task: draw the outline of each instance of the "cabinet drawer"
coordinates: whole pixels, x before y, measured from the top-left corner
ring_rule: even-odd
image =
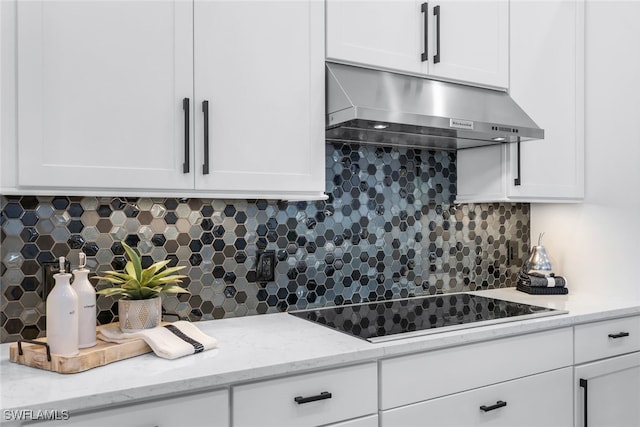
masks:
[[[635,316],[626,318],[616,319],[576,326],[575,329],[575,363],[578,364],[590,361],[640,350],[640,316]]]
[[[425,419],[431,425],[440,427],[455,426],[502,426],[506,427],[521,426],[530,426],[563,427],[572,425],[573,418],[572,399],[572,369],[568,367],[562,369],[502,383],[382,412],[381,417],[381,427],[426,425]]]
[[[520,336],[389,359],[381,361],[381,409],[388,409],[466,390],[572,365],[573,354],[572,343],[573,339],[571,327],[555,330]]]
[[[321,425],[377,413],[377,366],[375,362],[365,364],[271,380],[233,387],[233,418],[235,427],[246,426],[285,426],[300,427]]]
[[[227,390],[219,390],[211,392],[206,392],[159,400],[112,409],[92,412],[79,415],[71,413],[68,420],[54,421],[34,424],[38,426],[52,427],[56,426],[75,427],[134,426],[151,426],[182,427],[186,426],[199,427],[229,427],[229,394]]]

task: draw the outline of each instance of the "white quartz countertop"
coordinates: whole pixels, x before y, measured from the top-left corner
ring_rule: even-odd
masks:
[[[174,395],[178,393],[223,387],[233,384],[394,356],[558,328],[589,322],[640,314],[640,302],[637,298],[607,297],[575,293],[567,295],[534,296],[525,294],[512,288],[475,292],[484,296],[570,311],[566,314],[478,327],[374,344],[284,313],[252,316],[231,319],[197,322],[197,326],[206,333],[217,338],[220,344],[218,349],[174,360],[162,359],[151,353],[75,374],[58,374],[9,362],[9,344],[0,344],[0,408],[5,409],[50,409],[78,411],[128,403],[135,399],[150,399]]]

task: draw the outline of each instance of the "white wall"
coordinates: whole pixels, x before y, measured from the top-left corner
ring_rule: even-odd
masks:
[[[586,41],[585,64],[585,202],[578,205],[531,205],[532,242],[542,230],[546,232],[543,243],[556,262],[555,270],[568,278],[571,291],[595,293],[628,292],[640,295],[640,1],[619,1],[587,0],[585,16]]]

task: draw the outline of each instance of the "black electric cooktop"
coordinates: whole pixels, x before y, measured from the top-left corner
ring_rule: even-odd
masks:
[[[568,313],[567,311],[553,309],[508,301],[471,294],[462,293],[400,299],[289,312],[294,316],[324,325],[339,331],[374,343],[466,328]]]

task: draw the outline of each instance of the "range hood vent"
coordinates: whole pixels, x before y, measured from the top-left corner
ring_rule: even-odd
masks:
[[[326,140],[333,142],[347,142],[416,147],[426,149],[453,151],[461,149],[544,138],[544,133],[506,92],[438,81],[340,64],[326,63],[327,87],[327,105]]]

